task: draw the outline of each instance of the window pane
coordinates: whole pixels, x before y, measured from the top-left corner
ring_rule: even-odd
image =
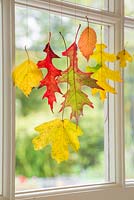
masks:
[[[125,68],[125,74],[124,72],[125,77],[124,84],[125,93],[124,91],[125,109],[125,132],[126,140],[125,138],[126,146],[126,158],[125,156],[126,162],[126,178],[129,179],[134,179],[134,96],[133,92],[134,84],[134,62],[128,64],[127,68]],[[134,31],[133,29],[125,28],[125,40],[126,48],[132,55],[134,52],[134,46],[132,42],[133,41]]]
[[[104,147],[104,121],[106,121],[104,118],[103,103],[100,102],[99,98],[90,96],[92,101],[93,101],[95,108],[91,109],[85,106],[84,113],[84,117],[81,118],[79,123],[85,134],[80,138],[81,148],[77,154],[72,152],[68,161],[58,164],[51,158],[50,151],[50,147],[39,151],[33,151],[32,138],[37,134],[33,128],[40,124],[61,116],[58,112],[62,101],[61,96],[57,95],[58,101],[54,109],[56,114],[51,113],[46,100],[41,99],[46,88],[34,89],[29,98],[24,97],[23,93],[16,88],[16,191],[19,191],[32,189],[56,187],[63,186],[78,185],[105,182],[105,170]],[[16,6],[16,65],[22,62],[27,58],[24,48],[25,44],[29,50],[30,57],[36,62],[41,59],[43,59],[45,55],[43,52],[44,46],[48,41],[48,33],[51,29],[52,35],[51,46],[57,54],[61,56],[61,52],[65,49],[59,31],[62,32],[66,40],[68,47],[74,40],[74,35],[80,22],[75,19],[51,14],[51,15],[44,11],[29,8],[30,12],[24,7],[20,7]],[[100,42],[101,25],[90,24],[96,30],[98,37],[98,42]],[[61,66],[65,69],[66,58],[62,58],[60,61],[54,61],[56,66]],[[84,70],[87,63],[81,56],[79,60],[79,65]],[[81,30],[88,24],[81,22],[82,26]],[[65,114],[69,118],[68,108]],[[70,29],[70,23],[71,25],[71,32]]]
[[[2,18],[1,1],[0,2],[0,194],[2,194],[2,107],[3,109],[2,104],[2,96],[3,92],[2,83],[2,20],[1,22]]]
[[[62,0],[64,1],[73,3],[77,5],[77,4],[80,5],[93,8],[101,10],[107,10],[108,8],[107,4],[108,5],[107,1],[108,3],[108,0],[98,0],[100,1],[96,0]],[[77,10],[77,7],[76,8]]]
[[[134,0],[125,0],[125,8],[124,6],[125,10],[125,15],[127,16],[134,17],[134,11],[133,7],[134,3]]]

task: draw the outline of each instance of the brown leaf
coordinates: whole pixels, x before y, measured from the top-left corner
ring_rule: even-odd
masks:
[[[97,40],[96,32],[93,30],[95,29],[93,29],[88,26],[89,27],[85,28],[81,35],[79,40],[78,42],[78,46],[80,50],[83,55],[87,60],[88,61],[90,57],[91,54],[92,56],[93,52],[93,51],[95,47]]]

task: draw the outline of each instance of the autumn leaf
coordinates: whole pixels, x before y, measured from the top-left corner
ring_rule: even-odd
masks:
[[[119,60],[119,66],[123,68],[126,67],[127,63],[127,61],[130,62],[132,62],[132,57],[129,53],[129,52],[124,49],[125,50],[120,51],[117,55],[117,60]]]
[[[12,73],[12,76],[14,85],[18,87],[25,95],[26,96],[28,96],[31,92],[32,88],[40,86],[39,85],[40,81],[43,77],[42,72],[40,70],[34,62],[30,60],[27,60],[25,61],[16,67],[15,68]]]
[[[83,134],[81,129],[75,124],[69,120],[67,119],[62,120],[58,119],[55,119],[55,120],[48,122],[42,124],[35,128],[36,131],[39,132],[39,136],[37,136],[33,139],[32,143],[34,144],[34,148],[35,150],[39,150],[47,146],[47,145],[51,145],[52,149],[51,155],[53,159],[54,159],[59,163],[63,161],[68,159],[69,155],[69,146],[75,151],[77,152],[80,146],[78,138],[78,136],[80,136]]]
[[[105,90],[103,91],[104,90],[99,90],[95,89],[95,87],[92,91],[93,96],[97,91],[99,91],[100,95],[102,101],[104,101],[106,97],[106,92],[110,92],[111,93],[116,94],[116,92],[115,88],[111,86],[108,82],[108,80],[116,81],[120,82],[122,81],[120,73],[118,70],[112,70],[110,69],[105,65],[103,63],[102,67],[93,74],[92,77],[97,80],[97,84],[103,88]]]
[[[80,50],[83,55],[87,60],[88,61],[90,57],[91,54],[92,56],[93,52],[93,51],[95,47],[97,39],[96,32],[92,28],[88,26],[89,27],[86,27],[82,33],[78,42],[78,46]]]
[[[48,104],[49,104],[52,111],[53,111],[53,103],[56,102],[56,98],[55,94],[56,92],[61,93],[60,89],[58,85],[57,79],[61,74],[61,70],[58,69],[53,65],[52,60],[54,58],[59,58],[59,56],[54,53],[50,46],[50,43],[48,43],[43,51],[47,53],[46,58],[44,60],[37,62],[38,68],[46,68],[48,71],[45,77],[40,81],[40,85],[39,88],[46,86],[46,91],[42,98],[48,98]]]
[[[108,81],[109,80],[120,82],[122,81],[120,73],[118,70],[113,70],[109,68],[106,64],[106,62],[114,62],[116,60],[116,56],[113,54],[108,53],[103,50],[108,47],[104,44],[97,44],[96,47],[96,49],[91,57],[91,58],[95,59],[97,63],[98,63],[97,68],[92,76],[96,81],[97,79],[97,84],[105,90],[102,90],[94,88],[92,90],[92,95],[94,95],[98,92],[100,93],[100,97],[102,101],[104,101],[106,97],[106,93],[109,92],[115,94],[116,92],[115,88],[110,85]],[[88,72],[92,72],[92,68],[91,67],[87,67]]]
[[[92,73],[90,73],[82,72],[78,67],[77,48],[77,46],[75,42],[67,49],[67,50],[62,53],[63,56],[65,56],[69,57],[70,62],[70,66],[66,70],[62,72],[62,76],[58,79],[60,83],[65,82],[67,82],[69,85],[70,86],[66,93],[67,94],[64,94],[65,99],[63,103],[62,102],[62,107],[60,111],[61,111],[66,107],[70,107],[72,108],[72,112],[70,116],[70,118],[75,117],[77,122],[78,122],[79,116],[83,114],[83,106],[86,105],[87,105],[93,108],[93,104],[92,103],[89,99],[87,95],[82,90],[82,86],[87,86],[91,88],[97,88],[102,89],[96,84],[96,80],[92,79],[91,77]]]

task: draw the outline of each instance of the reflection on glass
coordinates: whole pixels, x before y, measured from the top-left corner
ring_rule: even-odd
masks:
[[[33,189],[54,187],[74,185],[80,185],[92,183],[105,182],[104,165],[104,131],[103,126],[104,122],[103,115],[103,106],[98,97],[92,97],[90,92],[88,91],[90,98],[94,104],[95,108],[91,109],[85,105],[84,112],[84,116],[79,123],[85,134],[80,138],[81,147],[78,154],[72,152],[68,161],[58,164],[53,160],[51,159],[50,152],[50,147],[40,151],[34,151],[33,146],[31,142],[33,137],[37,134],[34,130],[34,127],[42,123],[53,119],[56,117],[60,118],[61,114],[58,112],[62,99],[61,95],[57,95],[58,103],[54,108],[55,114],[51,113],[46,100],[41,99],[46,88],[34,89],[29,99],[27,98],[16,88],[16,191],[20,191]],[[51,40],[52,47],[56,53],[60,56],[62,51],[64,51],[64,44],[59,33],[60,30],[64,36],[68,46],[74,41],[75,33],[80,22],[70,18],[51,14],[51,15],[44,11],[30,9],[30,11],[27,19],[27,13],[26,8],[20,7],[16,7],[16,65],[20,63],[25,59],[27,59],[24,49],[25,44],[29,49],[29,56],[36,62],[41,59],[43,59],[45,55],[42,50],[43,50],[44,46],[48,40],[48,33],[51,29],[52,35],[52,42]],[[55,59],[54,62],[56,66],[62,69],[66,69],[66,58],[62,58],[61,60]],[[86,62],[79,52],[79,66],[85,71]],[[100,33],[101,27],[98,25],[90,24],[96,31],[98,35],[98,43],[100,40]],[[68,109],[66,109],[65,116],[69,117]],[[81,31],[87,24],[82,22],[82,26]],[[27,32],[27,22],[28,24],[28,35]]]
[[[125,15],[127,16],[134,17],[134,9],[133,4],[134,6],[134,0],[125,0],[125,7],[124,5],[125,11]]]
[[[125,140],[126,150],[125,154],[126,164],[126,178],[129,179],[134,179],[134,139],[134,96],[133,92],[134,84],[134,62],[128,64],[127,68],[125,68],[125,72],[124,73],[125,77],[124,82],[124,97],[125,103],[124,107],[125,111]],[[125,45],[127,50],[132,54],[134,53],[134,43],[132,42],[133,40],[134,30],[126,28],[125,29]]]
[[[98,0],[100,1],[96,0],[64,0],[62,1],[73,3],[77,6],[77,4],[80,5],[93,8],[103,10],[107,10],[107,1],[109,0]],[[77,7],[76,8],[77,10]]]

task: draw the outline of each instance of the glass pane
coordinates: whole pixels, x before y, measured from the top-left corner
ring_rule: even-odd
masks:
[[[33,189],[54,187],[76,185],[105,182],[105,170],[104,147],[104,129],[103,125],[105,120],[103,116],[103,103],[100,102],[99,98],[91,96],[91,99],[94,104],[95,108],[91,109],[85,106],[84,111],[84,116],[80,119],[79,124],[85,134],[80,139],[81,146],[78,153],[71,153],[68,161],[58,164],[51,158],[50,147],[44,149],[39,151],[34,151],[32,143],[32,138],[38,133],[34,131],[34,127],[44,122],[46,122],[55,118],[59,118],[62,116],[59,112],[60,104],[63,100],[60,95],[57,95],[58,101],[54,108],[55,114],[51,113],[46,99],[42,100],[45,88],[40,89],[34,89],[28,99],[22,94],[23,93],[16,88],[16,191],[21,191]],[[24,50],[24,46],[27,45],[30,57],[36,62],[41,59],[43,59],[45,55],[42,50],[43,50],[45,45],[48,41],[48,33],[51,29],[52,34],[51,45],[56,53],[61,56],[61,52],[65,50],[59,31],[61,31],[65,38],[68,46],[74,41],[74,35],[80,22],[82,25],[82,29],[87,26],[87,24],[68,17],[65,17],[52,14],[51,15],[44,11],[32,9],[29,11],[24,7],[20,7],[16,6],[16,66],[28,58]],[[66,58],[63,58],[58,61],[54,60],[55,65],[62,66],[62,70],[65,69]],[[101,25],[90,24],[96,30],[98,37],[98,42],[100,42]],[[88,63],[82,57],[79,52],[79,66],[83,66],[83,71]],[[68,108],[65,113],[65,117],[69,117]],[[70,23],[71,25],[71,32],[70,29]],[[26,18],[28,13],[28,19]]]
[[[80,5],[93,8],[101,10],[108,10],[108,5],[107,7],[108,3],[108,0],[98,0],[100,1],[96,0],[58,0],[61,1],[69,2],[77,5],[76,6],[78,5],[76,4]],[[76,8],[77,10],[77,7]]]
[[[125,74],[124,86],[125,92],[124,90],[125,110],[125,132],[126,140],[125,138],[126,148],[126,153],[125,157],[126,161],[126,178],[129,179],[134,179],[134,139],[134,95],[132,91],[133,91],[134,85],[134,62],[131,63],[130,62],[126,68],[125,67],[125,71],[124,76]],[[132,42],[133,41],[134,31],[133,29],[125,28],[125,45],[127,50],[132,54],[134,53],[134,46]]]
[[[133,6],[134,4],[134,0],[125,0],[125,7],[124,5],[125,11],[125,15],[127,16],[134,17],[134,11]]]
[[[0,194],[2,194],[2,107],[3,109],[2,104],[2,96],[3,92],[2,79],[2,14],[1,10],[2,12],[1,4],[1,0],[0,2]]]

